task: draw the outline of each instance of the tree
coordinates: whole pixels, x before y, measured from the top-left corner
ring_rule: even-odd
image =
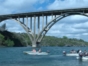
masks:
[[[4,40],[4,37],[1,33],[0,35],[0,45],[2,45]]]
[[[69,39],[65,36],[63,36],[63,39]]]
[[[5,42],[5,45],[9,47],[10,47],[14,46],[14,42],[12,41],[8,38]]]

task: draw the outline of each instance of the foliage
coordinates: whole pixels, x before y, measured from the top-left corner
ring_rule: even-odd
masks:
[[[8,39],[4,41],[6,42],[4,42],[7,47],[10,47],[14,46],[14,42],[8,38]]]
[[[30,45],[31,47],[31,42],[27,34],[25,33],[13,33],[15,32],[12,33],[7,31],[1,32],[0,30],[0,46],[4,45],[5,46],[10,47],[14,46],[12,47],[19,47],[26,46]],[[61,38],[56,37],[52,36],[45,36],[40,44],[42,45],[40,46],[88,46],[88,42],[85,41],[81,39],[71,38],[67,38],[69,37],[64,36]]]
[[[81,39],[80,40],[75,38],[69,38],[65,36],[64,36],[61,38],[59,38],[51,36],[46,36],[41,43],[42,46],[88,46],[88,42],[85,41]]]
[[[3,44],[4,38],[4,37],[1,33],[0,35],[0,45]]]

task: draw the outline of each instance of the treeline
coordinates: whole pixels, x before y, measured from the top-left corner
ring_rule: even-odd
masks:
[[[0,31],[0,46],[3,47],[1,46],[8,47],[18,47],[31,46],[31,42],[27,34],[25,33],[14,33],[6,31],[2,31],[4,32]],[[65,36],[63,38],[59,38],[52,36],[45,36],[41,43],[40,42],[41,46],[88,46],[88,42],[85,41],[81,39],[71,38],[69,38]]]
[[[5,31],[1,32],[3,31],[0,31],[0,46],[3,47],[1,46],[8,47],[23,47],[28,45],[29,44],[30,46],[31,42],[29,39],[29,38],[26,33],[17,33]]]
[[[69,38],[65,36],[61,37],[63,38],[59,38],[52,36],[47,36],[43,39],[42,44],[44,46],[69,46],[67,47],[74,46],[88,46],[88,42],[85,41],[81,39],[71,38]]]

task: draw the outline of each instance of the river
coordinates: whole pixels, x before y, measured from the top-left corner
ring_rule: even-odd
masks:
[[[50,51],[49,55],[40,55],[42,56],[38,55],[40,56],[36,55],[28,55],[23,53],[23,51],[31,51],[32,48],[30,47],[9,47],[5,48],[0,48],[0,66],[88,66],[88,61],[81,61],[76,59],[76,57],[71,57],[63,56],[62,51],[64,50],[68,52],[73,49],[77,50],[80,49],[83,51],[86,50],[88,51],[88,47],[42,47],[42,51],[45,51],[45,53],[48,49]]]

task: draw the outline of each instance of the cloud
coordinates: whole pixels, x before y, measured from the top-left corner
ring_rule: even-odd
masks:
[[[38,7],[36,8],[35,6],[38,4],[42,4],[47,1],[43,0],[0,0],[0,15],[8,14],[21,13],[26,12],[35,11],[36,10],[37,12],[37,8],[39,10],[40,9],[41,10],[42,8],[41,6],[41,9],[39,5],[39,9]],[[17,32],[24,32],[24,29],[17,23],[13,20],[6,20],[2,22],[1,25],[4,23],[6,23],[7,27],[8,30],[14,32],[12,31]],[[13,26],[13,24],[14,24],[14,25]]]
[[[82,29],[88,31],[88,21],[86,22],[84,22],[79,24],[75,24],[73,27],[77,29]]]
[[[87,35],[88,37],[88,32],[87,34],[88,30],[88,25],[87,27],[88,23],[88,22],[74,23],[76,24],[71,23],[73,24],[68,24],[67,22],[67,24],[63,22],[64,23],[59,23],[58,21],[56,25],[55,23],[49,31],[48,31],[47,35],[54,36],[58,37],[56,36],[61,37],[66,36],[70,38],[84,39],[84,40],[88,41],[86,38]],[[84,36],[85,36],[85,37],[84,38]]]
[[[6,0],[2,1],[0,0],[1,1],[0,4],[1,2],[0,6],[0,10],[3,10],[5,12],[0,11],[1,13],[0,14],[3,15],[1,14],[5,14],[18,13],[28,12],[33,11],[37,11],[38,7],[37,9],[36,6],[37,4],[41,4],[45,2],[45,0]]]
[[[66,36],[70,38],[74,38],[83,39],[87,41],[88,41],[88,39],[86,39],[86,36],[88,36],[88,32],[87,34],[88,30],[88,25],[87,27],[88,23],[88,17],[81,15],[73,15],[66,17],[59,21],[51,28],[47,34],[47,35],[51,35],[61,37]],[[81,8],[87,8],[88,7],[87,2],[88,4],[88,0],[54,0],[54,1],[50,3],[47,7],[48,10],[57,10],[66,9]]]
[[[88,17],[77,15],[73,15],[66,17],[62,19],[59,21],[57,22],[59,23],[72,24],[76,24],[83,23],[88,21]]]
[[[66,9],[79,8],[88,7],[88,0],[0,0],[0,15],[7,14],[19,13],[28,12],[34,11],[45,10],[53,10],[62,9]],[[47,35],[56,36],[61,37],[66,36],[70,38],[76,38],[80,39],[81,38],[88,41],[88,39],[85,37],[88,36],[88,32],[87,34],[88,30],[87,31],[88,26],[87,28],[88,22],[88,17],[87,17],[80,15],[72,15],[67,17],[66,17],[59,21],[53,26],[52,27],[48,32]],[[6,20],[4,21],[0,24],[6,23],[8,28],[6,28],[10,31],[15,32],[25,32],[24,30],[19,24],[12,20]],[[49,17],[48,20],[49,21],[53,18],[51,17]],[[41,20],[42,22],[42,17]]]
[[[52,9],[66,9],[79,8],[83,8],[88,6],[87,3],[88,5],[88,0],[62,0],[64,1],[60,0],[55,0],[54,2],[50,4],[47,8],[51,10]]]

